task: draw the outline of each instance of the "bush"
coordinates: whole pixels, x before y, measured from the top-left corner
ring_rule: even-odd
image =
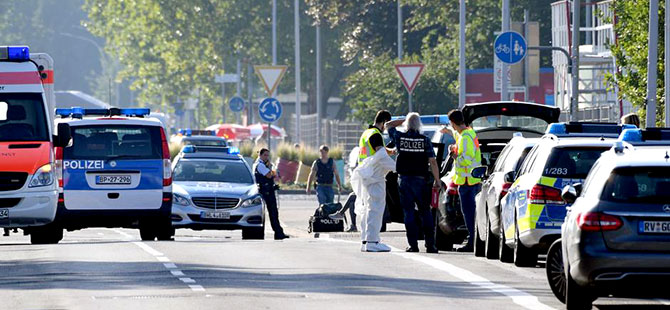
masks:
[[[276,153],[278,158],[281,158],[285,160],[292,161],[298,161],[299,157],[298,150],[292,145],[288,143],[280,143],[277,148],[277,149]]]
[[[182,147],[181,143],[170,143],[169,146],[170,156],[171,160],[175,160],[174,159],[178,154],[181,150]]]
[[[335,160],[342,160],[344,151],[342,147],[341,146],[337,146],[332,148],[331,148],[329,152],[329,156]]]
[[[310,166],[315,160],[319,159],[319,155],[318,151],[317,151],[312,148],[307,147],[303,147],[299,150],[298,155],[298,160],[304,164]]]
[[[239,147],[240,153],[243,157],[253,157],[252,154],[255,153],[254,150],[254,144],[248,141],[246,142],[241,143]]]

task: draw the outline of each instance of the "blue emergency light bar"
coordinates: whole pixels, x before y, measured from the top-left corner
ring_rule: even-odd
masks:
[[[670,128],[648,128],[645,130],[634,128],[636,129],[627,129],[623,131],[619,137],[618,141],[626,142],[635,145],[670,145]]]
[[[449,124],[449,120],[447,115],[422,115],[424,116],[420,116],[421,123],[424,125]],[[391,120],[395,120],[402,119],[406,118],[406,116],[392,116]]]
[[[565,123],[561,123],[553,123],[548,126],[545,133],[548,134],[552,134],[557,136],[568,137],[572,136],[577,137],[604,137],[617,138],[624,129],[634,129],[638,127],[626,124],[620,125],[613,123],[576,122],[569,122]]]
[[[181,152],[184,153],[224,153],[232,155],[237,155],[241,152],[238,147],[227,147],[207,146],[203,146],[187,145],[182,148]]]
[[[185,128],[187,129],[179,129],[177,133],[183,136],[201,135],[208,136],[216,136],[216,131],[214,130],[193,130],[189,128]]]
[[[17,61],[26,61],[30,60],[29,46],[0,46],[0,60]]]
[[[147,116],[151,113],[149,108],[124,108],[94,109],[86,109],[79,107],[73,107],[71,108],[59,108],[55,110],[55,114],[63,118],[67,117],[80,118],[84,116],[117,116],[121,115],[131,117],[142,117]]]

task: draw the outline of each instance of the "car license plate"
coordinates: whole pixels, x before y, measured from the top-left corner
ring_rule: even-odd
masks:
[[[201,212],[201,218],[210,219],[230,219],[230,212]]]
[[[642,233],[659,233],[670,234],[670,221],[640,221],[639,224],[639,232]]]
[[[6,209],[0,209],[0,219],[4,219],[9,217],[9,213],[8,211],[10,210]]]
[[[129,175],[100,175],[96,176],[96,184],[131,184],[131,176]]]

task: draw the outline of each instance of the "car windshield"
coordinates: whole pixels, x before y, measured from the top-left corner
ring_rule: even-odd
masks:
[[[181,160],[176,164],[174,171],[174,181],[187,181],[210,182],[240,183],[245,184],[254,184],[250,171],[244,163],[238,161],[220,160]]]
[[[213,146],[226,147],[227,145],[225,140],[221,139],[192,139],[194,140],[189,139],[188,140],[184,140],[184,144],[186,145],[205,146]]]
[[[479,130],[491,128],[502,128],[506,127],[530,129],[531,130],[542,133],[546,130],[548,123],[542,119],[526,116],[518,116],[496,115],[490,115],[478,118],[473,121],[471,125],[476,131]]]
[[[598,159],[602,153],[609,149],[604,147],[571,147],[567,148],[555,148],[549,158],[544,168],[543,176],[559,178],[584,179],[594,164]]]
[[[43,104],[41,93],[24,93],[20,94],[14,93],[0,93],[0,141],[49,141],[48,127],[47,126],[48,121]]]
[[[615,169],[610,175],[605,186],[601,199],[608,201],[619,202],[642,203],[667,203],[670,199],[670,167],[628,167],[624,168]]]
[[[72,146],[64,148],[64,157],[70,159],[100,159],[104,160],[123,159],[162,159],[162,149],[160,127],[154,126],[124,125],[93,125],[89,126],[72,126],[72,137],[73,141]]]

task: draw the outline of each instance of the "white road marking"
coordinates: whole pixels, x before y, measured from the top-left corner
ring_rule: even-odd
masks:
[[[164,254],[155,250],[149,246],[142,242],[133,242],[133,244],[134,244],[141,248],[148,253],[154,256],[164,256]]]
[[[175,269],[178,267],[173,263],[164,263],[163,266],[164,264],[165,268],[171,269]]]
[[[203,292],[205,291],[204,287],[203,287],[200,285],[188,285],[191,289],[193,291],[203,291]]]
[[[533,310],[538,309],[546,310],[555,309],[545,304],[541,303],[537,297],[523,291],[504,285],[494,283],[489,280],[470,271],[445,262],[440,260],[420,255],[407,253],[391,246],[392,251],[390,254],[395,255],[418,262],[425,264],[434,268],[445,272],[459,279],[472,285],[478,286],[511,298],[514,303],[524,308]],[[336,239],[332,239],[325,235],[326,238],[318,238],[325,241],[332,242],[338,242],[351,243],[360,245],[360,242]]]
[[[171,274],[174,276],[184,276],[184,273],[182,271],[178,270],[170,270]]]
[[[170,259],[164,256],[158,256],[156,257],[158,261],[163,262],[169,262],[170,260]]]
[[[191,278],[179,278],[179,280],[185,283],[196,283],[196,281]]]

